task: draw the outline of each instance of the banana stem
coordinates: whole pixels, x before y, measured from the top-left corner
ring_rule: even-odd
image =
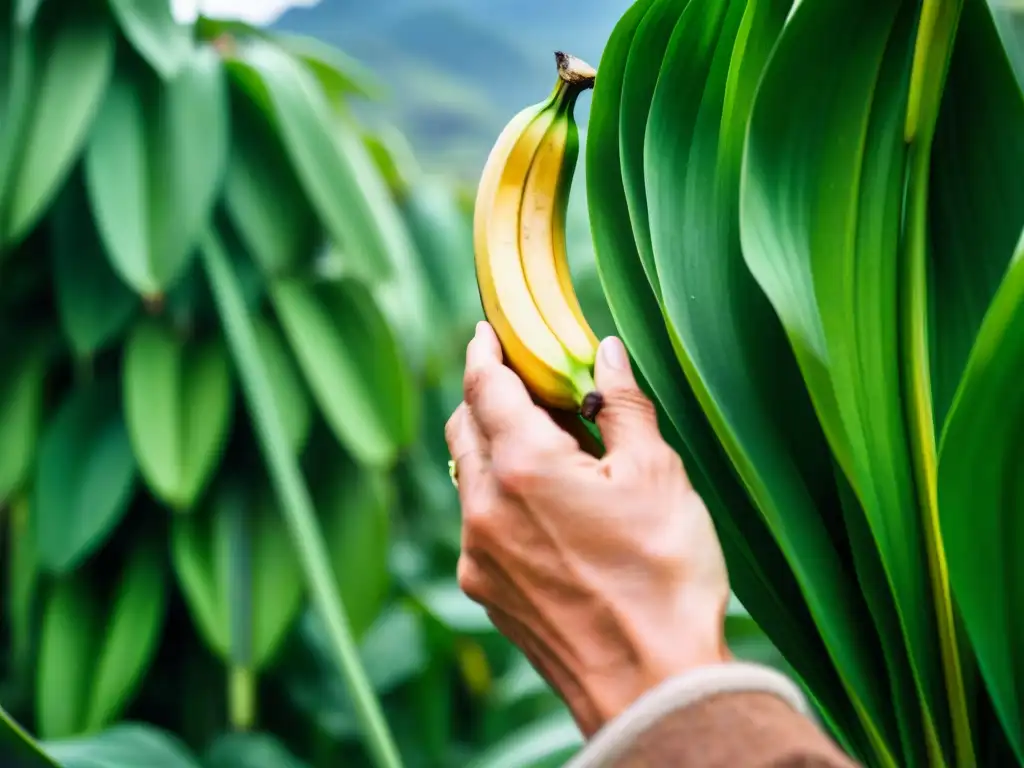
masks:
[[[581,366],[574,371],[572,375],[573,386],[578,395],[582,395],[579,412],[581,417],[593,423],[604,404],[603,396],[597,390],[595,382],[589,366]]]
[[[557,50],[554,54],[560,80],[568,85],[575,86],[578,91],[586,90],[593,87],[596,79],[597,72],[593,67],[577,57]]]

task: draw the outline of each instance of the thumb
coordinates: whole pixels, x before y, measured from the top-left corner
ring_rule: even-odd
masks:
[[[661,442],[655,407],[639,387],[632,371],[628,355],[622,342],[617,337],[607,337],[600,344],[595,365],[595,384],[603,399],[603,405],[595,418],[608,452],[643,451]]]

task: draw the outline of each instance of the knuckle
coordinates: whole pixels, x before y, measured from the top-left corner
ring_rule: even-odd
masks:
[[[491,541],[494,525],[494,515],[489,505],[485,500],[482,494],[478,494],[467,499],[463,504],[462,517],[463,540],[474,549],[481,543]]]
[[[468,403],[476,402],[479,398],[483,390],[488,386],[491,379],[490,371],[485,367],[474,367],[466,370],[464,377],[463,384],[465,400]]]
[[[611,391],[607,399],[614,409],[643,415],[645,418],[656,419],[656,409],[652,401],[638,388],[626,388]]]
[[[685,474],[685,468],[681,457],[669,446],[663,442],[652,447],[652,452],[651,461],[653,468],[661,474],[671,475],[678,474]]]
[[[462,423],[465,413],[465,403],[461,403],[452,414],[447,421],[444,430],[446,442],[451,450],[461,430]]]
[[[657,444],[649,447],[642,461],[644,473],[650,480],[659,484],[672,481],[679,476],[685,476],[682,459],[666,444]]]
[[[468,597],[477,602],[482,602],[485,592],[480,571],[473,559],[464,554],[459,557],[457,564],[457,582],[461,591]]]
[[[507,494],[514,495],[522,495],[527,493],[534,487],[543,474],[543,467],[530,454],[523,452],[500,455],[493,464],[493,474],[498,487]]]
[[[647,442],[643,447],[639,446],[631,452],[632,457],[630,461],[633,474],[633,482],[638,482],[660,486],[666,483],[670,483],[679,477],[686,478],[685,470],[682,459],[673,449],[662,440]]]

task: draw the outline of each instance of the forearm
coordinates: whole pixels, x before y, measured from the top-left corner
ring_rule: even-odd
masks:
[[[855,764],[803,713],[804,699],[791,683],[759,666],[731,663],[705,669],[667,682],[649,693],[607,725],[593,739],[568,768],[658,768],[662,766],[693,766],[701,768],[782,768],[789,766],[824,768],[855,768]]]

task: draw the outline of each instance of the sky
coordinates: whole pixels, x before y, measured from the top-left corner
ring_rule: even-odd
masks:
[[[256,25],[272,24],[287,8],[298,6],[308,7],[318,4],[321,0],[171,0],[172,10],[176,19],[180,22],[191,22],[200,13],[212,18],[239,20]]]

